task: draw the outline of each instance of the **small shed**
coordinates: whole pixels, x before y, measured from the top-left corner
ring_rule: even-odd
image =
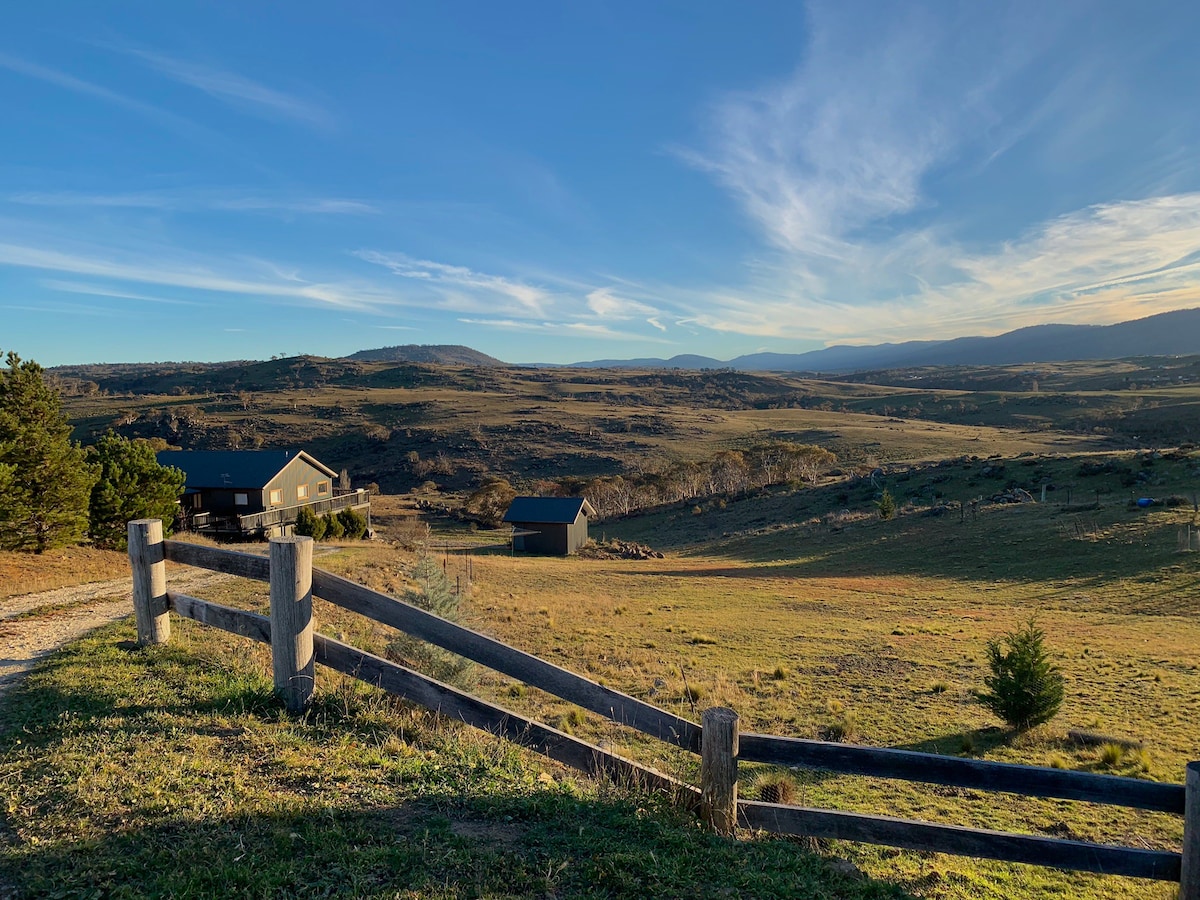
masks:
[[[515,497],[503,519],[513,527],[512,550],[553,555],[568,555],[573,553],[588,540],[588,518],[596,516],[596,511],[585,498],[531,497]]]

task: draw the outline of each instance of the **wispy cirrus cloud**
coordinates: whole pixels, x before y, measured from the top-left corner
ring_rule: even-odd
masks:
[[[48,192],[24,192],[10,195],[7,199],[11,203],[41,207],[81,207],[143,209],[170,211],[194,211],[198,210],[295,214],[362,215],[380,213],[378,208],[362,200],[335,197],[283,196],[278,197],[247,192],[237,193],[226,190],[194,190],[190,191],[161,191],[114,193],[93,193],[66,191]]]
[[[80,95],[88,96],[141,115],[177,132],[193,135],[206,133],[202,128],[189,120],[170,111],[134,98],[92,82],[82,79],[63,71],[26,60],[0,51],[0,67],[24,76],[45,82]]]
[[[56,279],[40,279],[39,283],[44,287],[59,292],[120,299],[130,299],[153,303],[172,305],[198,305],[192,301],[149,295],[131,290],[90,283]]]
[[[0,265],[103,279],[132,284],[147,284],[224,295],[235,295],[255,299],[273,299],[347,309],[370,311],[383,308],[416,304],[402,294],[372,283],[344,279],[316,281],[293,274],[286,276],[280,270],[270,271],[269,266],[252,267],[221,258],[210,258],[177,252],[172,256],[133,252],[110,247],[59,248],[0,241]]]
[[[604,325],[592,323],[563,321],[537,321],[510,319],[491,319],[459,318],[463,324],[482,326],[493,329],[578,338],[609,339],[667,344],[672,342],[650,335],[627,331],[616,330]]]
[[[449,308],[460,308],[465,311],[494,309],[497,299],[517,304],[515,309],[524,315],[543,316],[552,299],[550,292],[514,279],[478,272],[466,267],[413,258],[401,253],[387,253],[371,250],[358,250],[354,255],[366,262],[381,266],[400,277],[417,281],[441,297]]]
[[[968,7],[949,17],[933,5],[918,2],[873,10],[817,2],[811,6],[811,39],[796,70],[781,81],[719,97],[709,110],[705,140],[676,154],[721,185],[765,243],[765,250],[746,262],[743,283],[686,290],[662,288],[687,313],[683,323],[732,335],[859,342],[997,332],[1040,322],[1107,322],[1200,303],[1200,194],[1164,192],[1161,196],[1120,196],[1125,181],[1088,185],[1105,200],[1038,219],[1021,213],[1029,186],[992,178],[996,162],[1019,146],[1052,169],[1068,151],[1085,157],[1098,129],[1118,130],[1129,113],[1112,92],[1099,90],[1112,79],[1098,49],[1063,53],[1061,41],[1085,11],[1078,7]],[[980,229],[977,215],[953,194],[966,187],[992,202],[993,219]],[[1162,168],[1147,156],[1148,171]]]
[[[689,322],[722,333],[789,339],[816,338],[826,343],[956,337],[965,334],[992,334],[1046,321],[1103,324],[1200,304],[1200,192],[1097,205],[1035,225],[1010,241],[983,247],[958,243],[946,237],[916,234],[880,247],[856,250],[867,269],[856,277],[847,274],[845,283],[860,288],[853,302],[795,296],[787,266],[763,270],[743,290],[707,291],[679,298],[695,310]]]
[[[245,113],[296,122],[309,127],[327,130],[334,126],[335,120],[331,113],[315,102],[267,85],[235,72],[216,66],[183,59],[163,53],[134,48],[110,46],[115,49],[139,60],[168,78],[198,90]]]

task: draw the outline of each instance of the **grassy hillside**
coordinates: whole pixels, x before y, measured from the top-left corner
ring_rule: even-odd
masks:
[[[346,466],[358,483],[376,482],[389,492],[405,491],[429,481],[450,492],[473,488],[489,473],[531,486],[541,479],[636,472],[773,439],[823,444],[849,465],[946,458],[950,456],[1062,452],[1179,442],[1198,428],[1197,389],[1187,386],[1078,392],[1064,383],[1056,391],[962,390],[850,383],[732,372],[531,370],[398,365],[298,358],[199,372],[120,374],[85,391],[76,380],[67,406],[79,439],[87,441],[111,427],[131,436],[155,437],[188,449],[302,445],[339,469]],[[1075,376],[1086,381],[1092,369],[1076,368]]]
[[[498,741],[397,704],[354,682],[324,677],[313,709],[299,721],[286,716],[271,694],[269,661],[262,648],[178,621],[171,646],[136,651],[131,622],[104,629],[50,660],[0,705],[0,793],[6,814],[0,836],[0,894],[6,897],[175,897],[252,896],[449,898],[462,897],[677,897],[694,893],[698,884],[717,895],[747,897],[902,898],[897,888],[862,878],[783,840],[732,841],[709,835],[653,798],[587,782]]]
[[[531,652],[693,718],[708,704],[737,708],[745,729],[1179,781],[1200,740],[1200,640],[1197,554],[1181,548],[1178,536],[1196,523],[1192,506],[1129,508],[1128,493],[1179,496],[1196,480],[1196,459],[1187,454],[974,460],[876,472],[901,503],[896,520],[873,516],[871,478],[672,509],[600,526],[610,535],[644,538],[674,551],[655,561],[556,559],[439,550],[458,541],[452,532],[427,532],[395,502],[382,503],[377,522],[387,540],[323,556],[319,564],[389,592],[401,592],[418,553],[434,553],[469,598],[468,622]],[[847,856],[869,879],[848,880],[784,841],[722,842],[649,802],[584,783],[549,764],[397,706],[336,678],[323,677],[318,705],[303,722],[288,721],[269,697],[269,663],[262,649],[179,621],[171,648],[131,652],[129,624],[105,631],[52,661],[8,702],[0,762],[9,825],[0,870],[33,897],[53,882],[76,892],[203,894],[219,881],[251,895],[280,889],[361,896],[677,896],[704,882],[737,896],[909,896],[929,898],[1164,898],[1166,885],[838,843],[814,844],[826,861]],[[789,778],[799,803],[968,825],[1164,848],[1178,847],[1182,823],[1175,817],[748,765],[742,771],[742,795],[754,798],[767,779]],[[985,675],[984,646],[1035,613],[1068,680],[1064,711],[1050,725],[1014,738],[973,698]],[[477,689],[487,697],[694,780],[696,759],[626,732],[504,676],[482,671]],[[1044,482],[1051,502],[979,506],[975,514],[929,505]],[[376,651],[390,634],[318,602],[318,627]],[[263,586],[241,582],[207,594],[220,601],[262,609]],[[1073,744],[1066,731],[1084,729],[1142,745],[1131,750]]]

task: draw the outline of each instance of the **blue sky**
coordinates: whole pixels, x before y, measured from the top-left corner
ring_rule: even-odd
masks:
[[[462,343],[515,363],[699,353],[723,359],[755,351],[797,352],[827,345],[991,334],[1042,322],[1107,323],[1200,304],[1200,7],[1186,3],[604,3],[45,3],[7,4],[0,19],[0,347],[44,363],[245,359],[304,353],[331,356],[398,343]]]

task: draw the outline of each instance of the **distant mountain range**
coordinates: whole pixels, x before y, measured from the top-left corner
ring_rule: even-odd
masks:
[[[993,337],[966,337],[942,341],[916,341],[865,346],[835,346],[799,354],[765,353],[742,355],[726,362],[698,355],[680,355],[667,359],[645,358],[624,360],[610,359],[570,364],[579,368],[730,368],[746,371],[794,371],[835,372],[949,365],[1018,365],[1028,363],[1149,356],[1166,356],[1200,354],[1200,308],[1169,312],[1108,326],[1053,324],[1027,327]]]
[[[403,362],[444,365],[491,366],[507,366],[504,362],[468,347],[459,345],[400,345],[359,351],[345,358],[350,360],[367,361]]]

